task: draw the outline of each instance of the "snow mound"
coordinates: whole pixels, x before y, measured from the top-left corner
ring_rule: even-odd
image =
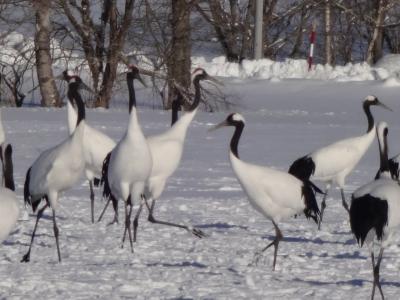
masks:
[[[315,65],[308,72],[308,64],[306,60],[287,59],[281,62],[273,61],[269,59],[251,60],[243,60],[242,64],[229,62],[223,57],[218,57],[214,58],[209,62],[203,57],[192,57],[193,68],[200,67],[206,69],[208,73],[214,76],[227,77],[268,79],[273,82],[277,82],[282,79],[307,79],[332,80],[340,82],[351,81],[385,80],[392,77],[400,77],[400,55],[387,55],[378,63],[374,67],[364,62],[358,63],[350,63],[343,66]],[[392,80],[386,84],[393,84],[396,82]]]
[[[396,87],[400,86],[400,82],[398,78],[392,77],[390,77],[385,80],[384,81],[383,85],[386,87]]]
[[[388,73],[397,77],[400,77],[400,55],[398,54],[388,54],[380,59],[374,66],[375,68],[382,69],[386,70]]]

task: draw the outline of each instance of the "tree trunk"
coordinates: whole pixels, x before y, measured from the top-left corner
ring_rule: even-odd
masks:
[[[275,10],[278,1],[276,0],[272,0],[268,1],[264,1],[263,12],[263,25],[265,29],[264,32],[264,36],[263,43],[264,41],[263,49],[264,57],[267,58],[272,58],[273,54],[273,50],[270,46],[269,35],[269,30],[268,30],[273,18],[273,14]]]
[[[249,53],[248,53],[250,49],[253,42],[253,37],[252,32],[250,29],[250,25],[253,14],[255,0],[249,0],[248,4],[245,18],[243,23],[242,30],[241,34],[242,34],[241,46],[239,58],[239,62],[240,62],[246,57],[248,57]]]
[[[128,29],[131,23],[134,4],[135,0],[125,0],[125,12],[121,20],[118,20],[118,13],[116,4],[116,0],[105,0],[107,3],[103,6],[108,8],[106,17],[103,12],[103,22],[108,18],[110,26],[109,46],[108,48],[106,64],[98,97],[95,104],[96,107],[104,107],[108,108],[112,93],[112,89],[117,75],[117,70],[119,59],[126,35]]]
[[[305,56],[302,52],[301,54],[301,49],[304,39],[304,29],[306,25],[307,19],[307,9],[306,7],[302,7],[300,15],[300,19],[299,24],[297,27],[296,33],[295,35],[294,44],[290,54],[289,57],[294,58],[301,58]]]
[[[170,58],[168,64],[168,79],[174,81],[185,89],[189,88],[191,83],[191,53],[190,30],[190,17],[191,5],[186,2],[186,0],[171,0],[172,10],[172,18],[171,22],[172,34],[172,45]],[[173,100],[176,96],[176,92],[173,84],[169,84],[168,96],[167,103],[164,103],[165,108],[170,109]]]
[[[52,70],[52,60],[50,52],[50,34],[51,30],[50,19],[50,11],[51,1],[43,0],[34,0],[33,3],[36,10],[36,22],[35,45],[35,50],[37,73],[42,98],[41,103],[42,106],[61,106],[61,101],[55,83]]]
[[[382,30],[383,32],[382,26],[385,18],[386,10],[387,0],[377,0],[377,4],[375,24],[372,37],[369,43],[367,53],[367,64],[371,64],[375,63],[378,59],[382,57],[382,36],[383,38]]]
[[[333,63],[332,46],[332,34],[331,30],[332,26],[331,11],[331,2],[330,0],[326,0],[325,7],[325,64],[330,65],[334,64]]]
[[[223,2],[216,0],[211,0],[207,2],[210,9],[211,17],[206,14],[199,4],[196,4],[197,9],[202,15],[208,23],[209,22],[214,28],[215,32],[227,59],[230,62],[238,62],[240,59],[239,51],[237,46],[238,32],[237,24],[231,19],[233,18],[237,18],[237,8],[232,1],[230,1],[231,7],[231,12],[234,15],[226,13],[223,7]]]

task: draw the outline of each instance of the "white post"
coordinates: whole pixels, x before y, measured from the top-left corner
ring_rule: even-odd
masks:
[[[263,6],[263,0],[256,0],[255,19],[255,24],[254,45],[254,59],[259,59],[263,58]]]

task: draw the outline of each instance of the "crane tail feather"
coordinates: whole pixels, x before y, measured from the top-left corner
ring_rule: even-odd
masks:
[[[24,200],[25,206],[30,205],[32,206],[32,202],[31,195],[29,190],[30,178],[31,170],[31,166],[27,171],[24,186]]]
[[[111,152],[109,152],[103,162],[102,173],[102,175],[100,181],[100,185],[104,185],[103,192],[103,197],[111,200],[114,208],[114,211],[116,211],[118,204],[116,199],[112,193],[111,190],[108,179],[108,171],[111,154]]]
[[[95,187],[99,187],[101,179],[95,177],[93,180],[93,183]]]
[[[389,170],[391,175],[393,179],[398,180],[399,180],[399,163],[398,161],[394,159],[390,159],[389,162]]]
[[[302,181],[311,179],[310,178],[312,174],[313,175],[315,171],[315,164],[311,157],[307,155],[305,156],[300,158],[293,162],[291,166],[290,167],[288,172]]]
[[[316,185],[309,180],[304,180],[303,182],[302,193],[304,198],[305,206],[304,213],[307,218],[312,218],[318,225],[320,218],[320,212],[316,198],[316,192],[322,192]]]
[[[100,181],[100,185],[104,185],[103,193],[103,197],[108,198],[110,197],[111,192],[108,179],[108,171],[111,154],[111,152],[109,152],[105,158],[103,162],[102,171],[102,175]]]
[[[387,201],[372,196],[368,194],[357,198],[353,198],[350,208],[350,221],[351,229],[357,240],[360,246],[364,246],[363,245],[368,233],[371,229],[375,229],[376,235],[378,240],[382,240],[384,227],[388,224],[388,205]]]

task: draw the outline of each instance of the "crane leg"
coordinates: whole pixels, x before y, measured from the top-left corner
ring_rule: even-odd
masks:
[[[324,194],[323,199],[321,203],[321,208],[320,217],[318,225],[318,230],[320,230],[321,225],[323,217],[324,211],[326,207],[326,200],[329,190],[330,189],[326,189]]]
[[[97,221],[98,222],[100,222],[102,219],[104,214],[108,207],[110,203],[111,201],[114,209],[114,216],[113,220],[109,223],[106,225],[111,225],[115,223],[119,223],[118,220],[118,201],[110,198],[111,199],[108,199],[104,208]]]
[[[97,221],[98,222],[100,222],[104,214],[107,209],[109,204],[110,204],[111,200],[112,199],[108,199],[105,206],[102,211],[102,212],[99,217]]]
[[[59,230],[57,226],[56,220],[56,216],[54,208],[53,211],[53,228],[56,242],[58,257],[59,262],[61,262],[61,256],[59,244]]]
[[[133,204],[128,204],[128,201],[126,201],[125,204],[125,227],[122,242],[121,248],[123,248],[126,236],[126,233],[128,233],[131,249],[132,254],[133,252],[133,247],[132,234],[130,230],[131,221],[132,205]],[[128,205],[130,206],[129,211],[128,213]]]
[[[342,204],[344,208],[345,208],[348,213],[350,213],[350,211],[347,203],[345,197],[343,188],[339,189],[341,190]]]
[[[139,224],[139,218],[143,207],[144,201],[144,197],[145,196],[141,195],[141,202],[137,212],[134,219],[133,224],[133,241],[136,242],[137,233],[137,229]]]
[[[38,223],[43,214],[44,210],[49,206],[47,202],[42,208],[38,211],[35,225],[34,229],[32,233],[31,240],[28,251],[27,252],[23,257],[21,261],[22,262],[29,262],[30,260],[31,247],[32,247],[35,235],[37,229]]]
[[[267,249],[273,245],[274,245],[274,252],[273,267],[273,271],[275,271],[275,268],[277,256],[279,242],[283,239],[283,236],[279,228],[275,222],[273,220],[272,222],[275,228],[276,234],[275,239],[260,251],[257,251],[254,256],[254,258],[252,264],[257,264],[262,255]]]
[[[190,226],[163,221],[155,219],[153,214],[156,200],[154,199],[153,198],[150,207],[149,205],[146,198],[145,197],[145,202],[147,207],[149,211],[148,221],[152,223],[169,226],[180,228],[186,230],[194,235],[199,238],[202,238],[206,236],[200,229],[194,228]]]
[[[378,257],[376,265],[375,264],[374,255],[372,251],[371,253],[371,257],[373,269],[373,277],[374,275],[373,283],[373,287],[371,295],[371,300],[375,299],[374,298],[375,290],[376,285],[378,288],[382,299],[384,299],[384,297],[380,282],[380,276],[379,274],[380,266],[383,254],[383,248],[381,247]]]
[[[90,192],[91,208],[91,215],[92,225],[94,222],[94,196],[93,185],[93,181],[90,180],[89,182]]]

